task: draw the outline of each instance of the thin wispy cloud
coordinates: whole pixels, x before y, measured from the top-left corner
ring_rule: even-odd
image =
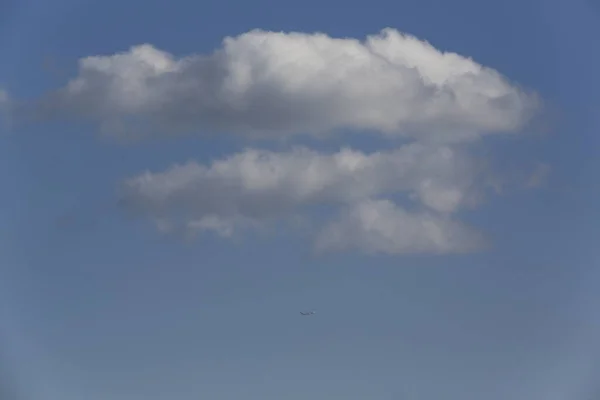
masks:
[[[11,100],[7,91],[1,88],[0,89],[0,128],[4,128],[6,129],[10,128],[11,116]]]

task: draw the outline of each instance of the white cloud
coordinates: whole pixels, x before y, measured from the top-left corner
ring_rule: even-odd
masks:
[[[287,33],[254,30],[235,37],[226,37],[221,48],[212,53],[179,58],[146,44],[112,56],[93,56],[79,60],[79,74],[65,86],[42,100],[42,110],[50,115],[75,116],[91,118],[101,122],[104,128],[118,134],[174,133],[181,130],[229,131],[252,136],[278,137],[302,133],[321,135],[342,128],[380,132],[388,136],[408,136],[449,142],[466,140],[496,132],[516,132],[525,125],[539,105],[538,97],[513,86],[497,72],[458,54],[441,52],[426,42],[392,29],[385,29],[380,34],[369,36],[364,40],[333,38],[323,34]]]
[[[345,148],[334,154],[321,153],[300,146],[287,153],[253,149],[248,149],[206,166],[193,162],[174,166],[164,172],[156,173],[147,172],[127,180],[122,187],[125,201],[138,209],[157,214],[174,211],[201,216],[214,214],[220,216],[243,215],[254,218],[263,218],[285,214],[298,206],[328,203],[332,204],[349,203],[374,196],[403,192],[412,193],[427,206],[439,212],[453,212],[462,204],[476,178],[476,162],[465,153],[447,146],[431,146],[414,143],[392,151],[367,153]]]
[[[283,153],[251,149],[214,162],[208,166],[191,162],[157,173],[148,172],[126,180],[122,186],[123,203],[130,209],[157,221],[160,230],[213,231],[220,236],[229,237],[239,228],[275,221],[317,205],[346,206],[355,207],[355,204],[364,204],[358,210],[373,206],[380,210],[383,203],[368,202],[373,197],[406,194],[420,202],[422,207],[441,214],[451,213],[467,202],[475,191],[478,178],[478,164],[464,152],[448,146],[436,146],[414,143],[395,150],[368,154],[346,148],[334,154],[321,153],[300,147]],[[458,225],[428,214],[399,214],[395,211],[396,230],[404,230],[403,224],[409,221],[405,237],[399,237],[394,245],[420,251],[425,237],[437,244],[438,251],[443,251],[445,245],[451,252],[454,242],[440,243],[433,239],[433,228],[427,228],[426,233],[414,228],[421,221],[425,224],[438,224],[444,235],[458,228],[457,239],[463,234]]]
[[[475,251],[484,248],[487,244],[483,236],[478,232],[460,223],[445,217],[426,212],[420,213],[409,213],[388,200],[368,200],[353,205],[342,212],[339,218],[328,224],[319,234],[316,241],[317,250],[324,251],[355,249],[370,253],[404,254],[409,253],[462,253]]]
[[[322,137],[346,129],[412,141],[402,147],[370,153],[344,148],[332,155],[300,147],[284,152],[249,149],[206,165],[191,161],[160,172],[147,172],[122,182],[122,202],[128,209],[155,222],[158,231],[189,235],[209,231],[227,238],[246,228],[256,229],[322,208],[340,208],[339,216],[323,224],[314,244],[320,250],[358,249],[367,252],[399,254],[413,252],[451,253],[478,250],[486,244],[479,233],[453,219],[459,209],[480,200],[485,185],[506,185],[498,173],[490,177],[485,166],[469,153],[467,143],[493,133],[518,133],[524,129],[542,105],[536,94],[517,87],[496,71],[458,54],[441,52],[426,42],[391,29],[386,29],[361,41],[318,34],[271,32],[256,30],[225,39],[215,52],[179,58],[146,44],[115,55],[86,57],[79,61],[79,73],[63,87],[42,97],[32,109],[46,117],[71,117],[91,119],[119,138],[188,132],[204,134],[233,133],[252,138],[278,139],[302,133]],[[391,202],[399,197],[414,202],[409,211]],[[547,171],[542,168],[528,181],[535,187]],[[33,110],[26,106],[18,111],[24,115]]]

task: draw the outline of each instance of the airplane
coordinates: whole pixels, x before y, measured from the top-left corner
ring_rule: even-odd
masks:
[[[316,313],[315,311],[310,311],[308,312],[300,312],[301,315],[306,316],[312,315]]]

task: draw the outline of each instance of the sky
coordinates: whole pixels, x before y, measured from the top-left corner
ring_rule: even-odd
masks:
[[[302,399],[320,400],[599,399],[600,341],[598,250],[598,128],[600,51],[594,41],[600,33],[600,6],[594,1],[527,0],[523,1],[423,0],[233,2],[24,0],[0,4],[0,164],[4,191],[0,199],[0,398],[23,400]]]

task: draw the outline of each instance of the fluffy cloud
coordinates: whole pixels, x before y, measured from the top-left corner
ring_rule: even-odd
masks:
[[[136,133],[142,135],[188,131],[233,132],[254,137],[275,137],[303,133],[321,136],[340,129],[352,129],[380,133],[389,137],[401,136],[448,142],[463,141],[498,132],[516,132],[526,124],[539,105],[538,97],[512,85],[496,71],[457,54],[439,51],[426,42],[392,29],[386,29],[363,40],[331,38],[324,34],[286,33],[254,30],[235,37],[226,37],[221,48],[211,53],[177,58],[148,44],[132,47],[129,51],[109,56],[93,56],[80,59],[78,75],[64,87],[45,97],[38,108],[47,116],[74,116],[93,119],[113,133],[125,135]]]
[[[332,208],[341,210],[333,219],[326,221],[314,238],[316,248],[323,251],[353,249],[374,253],[436,253],[469,252],[486,246],[481,234],[456,220],[456,211],[481,199],[482,188],[495,182],[507,186],[496,174],[487,175],[486,167],[469,153],[469,143],[490,134],[522,132],[541,106],[538,96],[513,84],[496,71],[458,54],[440,51],[424,41],[388,28],[361,41],[318,34],[269,32],[256,30],[224,39],[222,47],[209,54],[198,54],[180,58],[146,44],[118,54],[86,57],[79,61],[79,73],[63,87],[45,95],[34,104],[20,105],[19,116],[32,111],[45,118],[77,117],[98,122],[103,129],[122,138],[188,132],[205,134],[230,133],[252,138],[276,139],[301,134],[322,137],[345,130],[405,139],[409,143],[397,148],[368,153],[346,148],[332,154],[299,147],[281,153],[251,148],[205,165],[191,161],[160,172],[147,172],[123,181],[121,187],[121,204],[129,210],[155,222],[159,231],[193,233],[208,231],[227,238],[242,229],[263,227],[296,215]],[[549,169],[543,166],[528,182],[529,187],[538,185]]]
[[[413,143],[392,151],[365,153],[345,148],[334,154],[321,153],[301,147],[285,153],[251,149],[214,162],[210,165],[201,165],[194,162],[175,166],[163,172],[155,173],[148,172],[124,181],[122,187],[123,204],[130,209],[156,221],[162,230],[182,229],[213,231],[222,236],[231,236],[237,228],[276,220],[317,205],[348,206],[352,210],[343,220],[325,229],[336,242],[318,240],[318,247],[350,246],[371,232],[368,225],[386,221],[376,236],[388,236],[380,249],[392,252],[417,251],[457,251],[478,246],[467,230],[441,216],[434,217],[432,213],[411,215],[394,207],[390,209],[390,202],[374,202],[369,199],[406,194],[427,209],[440,214],[450,214],[469,202],[474,193],[479,176],[479,164],[465,152],[449,146],[436,146]],[[353,227],[353,238],[343,236],[345,227]],[[399,231],[405,234],[393,238]],[[451,239],[453,230],[458,235]]]
[[[486,240],[480,233],[456,221],[430,213],[409,213],[397,206],[389,200],[368,200],[353,205],[342,212],[339,218],[328,224],[317,237],[316,245],[318,250],[327,251],[335,250],[358,249],[368,253],[384,253],[391,254],[414,253],[461,253],[479,250],[486,246]]]

